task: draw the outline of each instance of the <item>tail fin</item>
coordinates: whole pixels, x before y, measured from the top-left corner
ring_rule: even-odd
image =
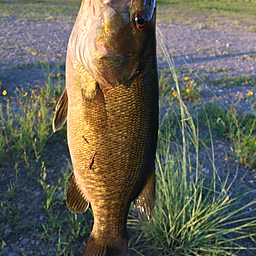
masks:
[[[83,253],[83,256],[127,256],[128,242],[128,238],[124,238],[115,242],[115,243],[110,246],[100,244],[100,240],[98,244],[98,242],[94,237],[90,236]]]

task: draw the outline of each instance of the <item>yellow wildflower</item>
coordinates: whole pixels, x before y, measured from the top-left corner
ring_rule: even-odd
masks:
[[[39,117],[41,117],[41,111],[39,109],[38,116]]]
[[[184,80],[187,81],[190,79],[187,77],[185,77]]]
[[[60,75],[60,73],[58,73],[57,76],[58,78]]]
[[[56,56],[61,57],[62,57],[62,54],[59,54]]]
[[[172,93],[174,97],[177,97],[177,94],[174,92]]]
[[[55,77],[55,75],[51,73],[50,75],[51,77]]]
[[[253,92],[251,91],[249,92],[248,93],[249,96],[253,95]]]
[[[187,88],[186,91],[187,92],[189,93],[191,90],[190,88]]]
[[[28,92],[25,92],[23,96],[27,96],[28,94]]]
[[[7,95],[7,91],[5,89],[2,93],[4,96]]]

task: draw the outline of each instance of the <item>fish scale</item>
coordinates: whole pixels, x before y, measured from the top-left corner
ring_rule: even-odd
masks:
[[[91,205],[94,215],[93,229],[82,256],[125,256],[127,252],[128,238],[126,223],[130,204],[134,202],[135,211],[139,220],[143,222],[152,220],[155,201],[155,174],[154,165],[157,139],[158,123],[158,76],[156,60],[155,21],[155,5],[153,0],[134,0],[130,2],[115,0],[112,8],[112,2],[102,3],[98,0],[84,1],[80,9],[77,20],[70,37],[67,54],[66,71],[66,88],[57,104],[53,124],[53,131],[59,130],[67,118],[68,144],[73,166],[73,173],[67,193],[67,205],[71,212],[83,213]],[[91,9],[94,13],[91,21],[85,22],[84,17],[90,18]],[[140,24],[136,27],[135,15],[140,17]],[[101,16],[106,11],[112,11],[105,15]],[[125,35],[131,40],[128,44]],[[99,15],[99,19],[95,19],[95,15]],[[103,19],[105,24],[100,24]]]

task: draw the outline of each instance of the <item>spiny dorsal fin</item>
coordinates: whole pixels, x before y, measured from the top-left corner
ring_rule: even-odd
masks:
[[[66,202],[67,206],[71,212],[76,213],[82,213],[86,211],[89,205],[88,201],[85,199],[76,182],[74,174],[73,174],[71,179],[67,193],[67,197]]]
[[[53,126],[53,132],[55,132],[61,128],[66,121],[67,117],[68,107],[68,99],[67,90],[66,87],[58,102],[55,110],[55,114],[54,116],[53,123],[52,128]]]
[[[151,222],[153,215],[154,208],[155,204],[155,170],[151,175],[149,179],[138,198],[134,201],[134,206],[137,217],[139,221],[144,223],[148,221]]]

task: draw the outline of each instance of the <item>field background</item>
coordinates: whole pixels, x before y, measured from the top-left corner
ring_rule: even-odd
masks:
[[[158,0],[157,24],[163,35],[158,34],[158,43],[157,47],[160,88],[160,127],[156,162],[157,178],[157,202],[152,224],[142,225],[137,222],[132,206],[129,217],[129,255],[256,255],[255,235],[256,231],[255,197],[256,137],[255,99],[256,83],[256,1],[243,0],[210,0],[166,1]],[[0,246],[0,255],[16,256],[27,255],[81,255],[93,225],[93,216],[90,209],[84,214],[72,214],[66,209],[65,198],[72,170],[66,136],[66,126],[53,135],[51,125],[55,106],[65,86],[65,61],[67,44],[80,4],[78,0],[62,1],[26,0],[14,1],[0,0]],[[181,57],[192,67],[186,65]]]

